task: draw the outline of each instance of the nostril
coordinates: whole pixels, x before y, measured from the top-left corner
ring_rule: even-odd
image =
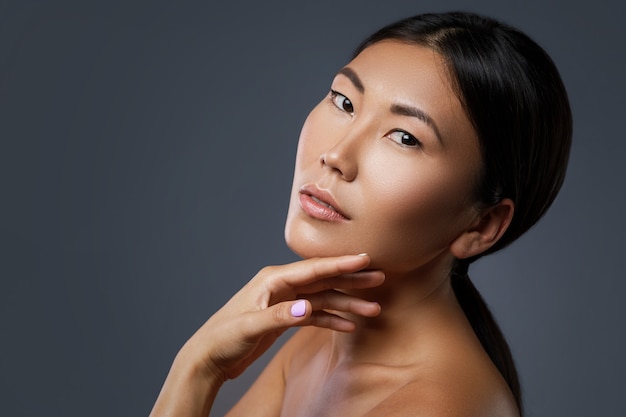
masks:
[[[337,173],[343,180],[352,181],[356,177],[357,167],[352,158],[346,159],[345,156],[339,153],[331,151],[323,154],[320,157],[320,166],[327,168]]]
[[[331,169],[331,170],[335,170],[341,172],[341,170],[338,166],[338,157],[332,154],[324,153],[326,154],[321,155],[320,158],[320,162],[321,166],[325,166]]]

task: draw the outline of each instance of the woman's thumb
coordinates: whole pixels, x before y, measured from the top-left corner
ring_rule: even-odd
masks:
[[[310,302],[304,299],[294,301],[282,302],[271,306],[260,312],[262,314],[255,314],[256,319],[254,325],[256,332],[263,333],[267,333],[278,330],[280,331],[285,330],[290,327],[301,325],[308,319],[311,314],[312,308]]]
[[[307,312],[307,301],[303,299],[299,300],[298,300],[290,306],[290,315],[294,318],[300,318],[305,316]]]

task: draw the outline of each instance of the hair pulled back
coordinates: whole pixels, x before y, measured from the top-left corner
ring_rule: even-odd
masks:
[[[495,205],[505,197],[515,202],[515,211],[510,225],[499,241],[486,252],[473,258],[456,260],[452,270],[452,285],[456,296],[484,348],[507,382],[522,412],[521,392],[516,369],[507,343],[484,301],[468,277],[467,271],[469,264],[481,256],[501,249],[519,237],[537,222],[553,202],[564,180],[571,145],[572,117],[566,91],[556,67],[545,51],[526,35],[516,29],[490,18],[466,12],[452,12],[437,14],[426,14],[407,18],[380,29],[358,46],[355,56],[372,44],[385,40],[395,40],[427,47],[438,53],[446,63],[450,80],[479,139],[482,158],[482,168],[475,192],[477,202],[484,207]]]

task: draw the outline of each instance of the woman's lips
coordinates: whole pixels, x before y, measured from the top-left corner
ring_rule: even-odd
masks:
[[[327,192],[318,188],[313,185],[307,185],[300,189],[299,199],[301,207],[305,213],[314,218],[325,221],[345,221],[349,220],[349,217],[343,213],[332,196]]]

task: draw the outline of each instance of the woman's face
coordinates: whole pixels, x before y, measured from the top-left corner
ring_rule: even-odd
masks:
[[[438,259],[452,260],[448,246],[476,220],[478,212],[472,197],[476,179],[481,167],[479,145],[474,130],[449,82],[445,67],[439,55],[425,47],[393,41],[383,41],[368,47],[338,73],[332,83],[331,92],[311,112],[305,122],[300,137],[285,235],[288,246],[301,257],[330,256],[367,252],[372,259],[371,267],[402,273],[414,271]]]

